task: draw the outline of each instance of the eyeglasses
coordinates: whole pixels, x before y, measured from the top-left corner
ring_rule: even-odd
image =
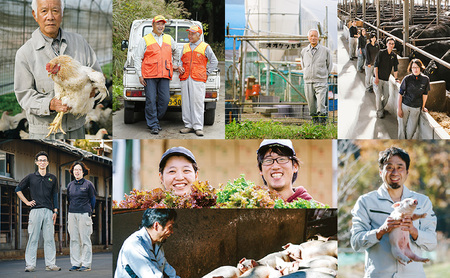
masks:
[[[49,160],[44,159],[43,161],[43,159],[40,159],[36,161],[39,162],[47,162]]]
[[[272,165],[275,161],[279,164],[285,164],[289,162],[292,158],[293,157],[282,156],[281,157],[275,158],[267,158],[263,159],[262,164],[262,165],[267,166]]]

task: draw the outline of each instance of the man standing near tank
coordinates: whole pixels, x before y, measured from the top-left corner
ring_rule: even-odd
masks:
[[[178,70],[180,74],[182,101],[182,117],[185,127],[179,131],[183,134],[195,132],[197,136],[203,136],[204,114],[204,103],[207,77],[218,66],[218,61],[210,46],[207,43],[200,41],[202,30],[199,26],[194,25],[187,29],[188,33],[189,43],[185,44],[182,52],[180,66]]]
[[[158,15],[153,18],[152,25],[153,27],[152,32],[144,36],[139,42],[134,57],[134,62],[139,78],[140,83],[144,86],[146,99],[145,106],[145,116],[147,125],[150,130],[151,134],[158,134],[162,130],[160,126],[159,122],[166,113],[170,99],[170,92],[169,83],[173,75],[173,70],[177,70],[177,66],[173,66],[173,61],[178,61],[177,45],[173,38],[167,34],[163,34],[164,29],[167,22],[165,16]]]
[[[328,111],[327,103],[328,95],[328,77],[332,70],[333,66],[332,58],[330,50],[326,47],[319,44],[319,32],[315,28],[308,31],[308,39],[310,43],[307,47],[303,48],[301,52],[301,64],[303,71],[304,86],[310,114],[314,123],[320,123],[325,124],[327,119]]]

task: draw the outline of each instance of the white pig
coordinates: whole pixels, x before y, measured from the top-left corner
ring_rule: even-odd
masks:
[[[266,256],[256,262],[260,265],[267,265],[273,268],[276,268],[276,258],[280,258],[284,261],[289,262],[290,260],[289,256],[287,251],[279,251],[281,252],[277,252],[266,255]]]
[[[424,262],[428,262],[429,259],[420,257],[413,253],[410,247],[410,236],[408,231],[403,231],[401,227],[397,227],[389,232],[389,241],[391,245],[391,252],[398,262],[404,265],[413,261]],[[413,213],[418,203],[417,200],[411,198],[407,198],[398,203],[393,204],[394,211],[390,215],[391,218],[395,220],[400,220],[406,215],[412,215],[412,220],[416,220],[420,218],[424,218],[427,214],[418,215]]]
[[[330,256],[337,257],[337,240],[330,240],[325,242],[316,240],[317,241],[310,241],[297,245],[289,243],[282,247],[289,255],[289,257],[295,260],[304,259],[310,259],[317,256],[327,255]]]
[[[241,259],[238,264],[237,266],[238,270],[239,268],[240,274],[242,274],[248,270],[259,265],[255,260],[251,259],[246,259],[245,257]]]
[[[236,267],[230,266],[223,266],[216,269],[201,278],[237,278],[239,277],[241,273],[240,272]]]
[[[282,274],[278,271],[266,265],[262,266],[261,264],[261,266],[257,266],[247,271],[238,278],[277,278],[281,277]]]

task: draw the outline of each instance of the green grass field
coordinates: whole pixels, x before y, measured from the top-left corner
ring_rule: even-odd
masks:
[[[324,126],[310,123],[305,123],[300,125],[294,124],[284,124],[280,122],[269,120],[271,121],[260,121],[255,122],[249,121],[245,121],[238,123],[234,121],[226,125],[225,130],[225,139],[259,139],[268,138],[275,139],[279,138],[286,139],[326,139],[337,138],[337,126],[331,123]]]

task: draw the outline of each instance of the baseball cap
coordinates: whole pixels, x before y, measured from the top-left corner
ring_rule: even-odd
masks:
[[[180,155],[185,157],[189,160],[194,163],[196,163],[195,157],[194,156],[191,151],[183,147],[179,146],[180,147],[173,147],[167,150],[166,151],[162,156],[159,164],[159,168],[162,168],[163,164],[165,167],[165,164],[170,157],[176,155],[174,156],[178,156]]]
[[[280,147],[289,149],[292,153],[291,155],[294,156],[296,155],[295,151],[292,144],[291,140],[285,139],[264,139],[261,143],[258,150],[257,149],[257,154],[259,154],[266,151],[271,147],[277,146]]]
[[[202,30],[199,26],[195,25],[193,25],[188,29],[186,29],[186,31],[195,32],[193,33],[198,32],[200,34],[202,34]]]
[[[164,21],[166,24],[167,22],[167,21],[165,17],[161,15],[158,15],[154,17],[152,22],[155,23],[155,22]]]

